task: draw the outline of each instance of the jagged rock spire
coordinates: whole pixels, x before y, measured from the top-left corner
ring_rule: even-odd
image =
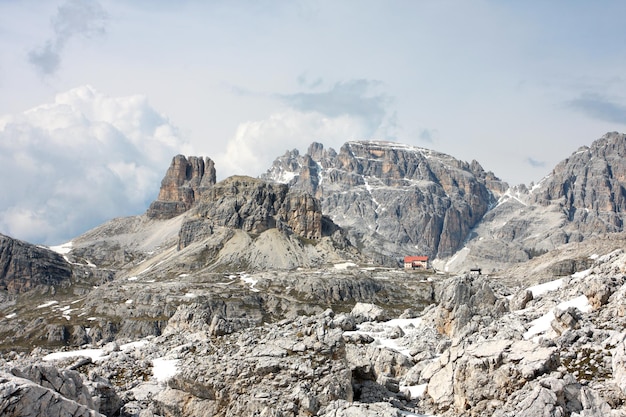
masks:
[[[173,158],[171,165],[161,183],[161,187],[157,200],[152,203],[147,212],[148,217],[162,219],[166,219],[174,217],[190,209],[205,191],[216,183],[216,172],[214,163],[209,157],[201,157],[191,156],[187,158],[183,155],[178,155]]]

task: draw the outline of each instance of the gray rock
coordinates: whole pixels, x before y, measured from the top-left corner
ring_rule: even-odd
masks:
[[[527,290],[522,290],[515,294],[509,302],[509,307],[512,311],[521,310],[525,308],[528,303],[533,300],[533,296],[531,291]]]
[[[96,409],[92,398],[79,373],[75,371],[59,370],[55,367],[51,365],[33,365],[23,368],[13,368],[11,373],[17,377],[27,379],[42,387],[53,391],[63,396],[63,397],[81,404],[90,409]]]
[[[369,303],[357,302],[351,312],[351,314],[359,324],[366,321],[380,321],[388,319],[387,315],[384,309],[376,305]]]
[[[565,331],[577,328],[581,319],[581,313],[576,307],[570,307],[564,310],[558,309],[558,308],[554,310],[555,318],[551,323],[551,327],[560,335],[564,333]]]
[[[12,375],[0,372],[0,412],[1,416],[14,417],[22,416],[35,417],[62,416],[83,417],[105,417],[105,416],[86,406],[64,396],[59,392],[65,388],[57,386],[57,389],[43,387],[29,380]],[[66,391],[71,389],[67,387]]]
[[[69,286],[72,273],[70,266],[61,255],[46,248],[34,245],[0,234],[0,288],[11,294],[23,293],[37,288],[42,292],[47,292],[53,290],[55,286]]]
[[[326,150],[320,143],[312,144],[307,154],[302,156],[296,151],[289,152],[276,160],[263,178],[284,182],[286,178],[292,178],[289,184],[296,188],[304,190],[323,200],[323,210],[339,225],[350,230],[350,238],[364,247],[365,252],[378,261],[386,260],[394,263],[399,254],[411,254],[416,246],[421,247],[425,255],[448,256],[457,250],[472,228],[484,215],[495,200],[494,194],[503,191],[508,187],[492,174],[485,172],[477,162],[468,163],[456,160],[450,156],[427,150],[383,142],[357,141],[344,144],[338,153],[331,149]]]

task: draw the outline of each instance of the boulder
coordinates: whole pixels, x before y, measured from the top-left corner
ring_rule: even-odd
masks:
[[[59,392],[63,387],[54,388],[49,383],[50,387],[45,387],[30,380],[2,372],[0,372],[0,415],[8,417],[20,417],[24,416],[33,417],[65,416],[80,417],[107,417],[89,407],[64,396]]]
[[[387,315],[384,309],[374,304],[368,303],[357,302],[351,311],[351,315],[353,316],[357,323],[378,321],[382,321],[388,319]]]

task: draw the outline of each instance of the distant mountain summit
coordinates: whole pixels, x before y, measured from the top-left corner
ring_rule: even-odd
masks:
[[[596,232],[618,232],[623,230],[626,210],[626,135],[612,131],[594,142],[590,147],[581,147],[568,158],[559,163],[533,194],[532,201],[541,205],[556,204],[563,209],[568,221],[576,225],[576,229],[583,235]]]
[[[450,271],[465,269],[472,265],[482,265],[494,269],[502,269],[514,263],[524,262],[533,257],[552,250],[566,243],[578,242],[609,233],[623,232],[626,215],[626,135],[612,131],[591,144],[580,148],[557,165],[550,174],[529,190],[524,186],[513,187],[505,192],[493,209],[488,212],[473,231],[465,247],[447,267]]]
[[[323,212],[348,231],[351,241],[377,262],[396,263],[398,258],[413,254],[444,257],[451,255],[460,248],[472,229],[509,186],[490,172],[485,172],[478,162],[467,163],[435,151],[391,142],[373,141],[352,141],[343,145],[337,153],[333,148],[325,149],[321,143],[313,143],[304,156],[293,150],[278,158],[262,178],[289,184],[293,188],[305,190],[320,198]]]
[[[173,159],[161,183],[160,191],[157,200],[152,203],[147,212],[147,216],[151,218],[168,219],[181,214],[190,209],[205,191],[216,183],[216,172],[214,163],[210,158],[191,156],[188,158],[183,155],[177,155]]]

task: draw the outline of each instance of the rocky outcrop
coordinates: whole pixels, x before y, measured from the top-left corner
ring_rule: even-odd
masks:
[[[316,415],[320,409],[337,400],[352,401],[353,395],[349,370],[343,357],[345,349],[341,330],[334,326],[331,311],[323,317],[309,318],[304,317],[279,323],[269,332],[262,328],[251,329],[240,333],[224,337],[223,343],[209,340],[195,342],[194,350],[205,359],[198,363],[192,355],[184,355],[179,362],[179,371],[168,383],[168,387],[154,398],[154,410],[160,414],[170,415],[219,416],[236,416],[261,414],[270,415]],[[277,391],[289,394],[276,396]]]
[[[448,256],[457,250],[468,234],[495,201],[495,195],[507,187],[491,173],[486,173],[475,160],[469,164],[430,150],[392,143],[391,142],[347,142],[338,153],[317,143],[311,145],[306,155],[302,156],[295,150],[277,159],[263,178],[290,184],[292,188],[304,190],[321,199],[323,212],[328,215],[338,224],[349,231],[351,240],[379,262],[387,256],[387,262],[394,263],[398,255],[414,253],[417,246],[421,254],[433,256]]]
[[[61,395],[68,400],[74,401],[92,410],[97,409],[87,387],[78,372],[69,370],[59,370],[55,367],[51,365],[42,365],[36,364],[22,368],[14,368],[11,373],[17,377],[27,379],[42,387],[53,391]]]
[[[484,279],[480,278],[476,279],[466,275],[447,280],[439,285],[436,297],[439,301],[439,305],[425,313],[434,324],[439,332],[449,337],[458,337],[469,330],[474,331],[479,323],[483,324],[492,321],[505,313],[509,311],[508,300],[496,294],[489,283]]]
[[[357,304],[351,313],[336,314],[330,309],[309,316],[299,315],[269,321],[266,312],[279,310],[299,300],[299,292],[292,289],[300,277],[268,273],[267,280],[246,280],[260,292],[195,298],[194,302],[179,307],[162,335],[127,345],[108,344],[102,348],[102,356],[93,362],[87,359],[58,359],[54,367],[28,364],[42,352],[20,355],[12,353],[2,358],[11,360],[0,369],[19,369],[14,374],[31,378],[49,389],[69,401],[93,402],[94,408],[115,416],[115,403],[123,416],[218,416],[261,415],[289,417],[379,415],[383,416],[434,415],[445,417],[504,417],[545,415],[549,416],[622,417],[626,415],[624,385],[626,354],[625,342],[626,256],[621,249],[596,258],[587,272],[564,278],[547,286],[520,290],[523,310],[510,311],[507,307],[509,289],[494,279],[464,276],[443,279],[437,284],[436,303],[419,313],[408,307],[400,318],[387,321],[362,321],[383,319],[381,308],[372,302],[385,303],[386,310],[399,293],[412,294],[407,277],[395,284],[395,292],[380,291],[368,304]],[[339,286],[317,301],[318,306],[343,297]],[[232,281],[211,283],[212,291],[239,286],[232,275]],[[284,290],[284,305],[266,294],[275,286]],[[321,282],[325,273],[310,275]],[[170,297],[176,293],[174,286],[168,286]],[[106,388],[113,389],[118,396],[106,394]],[[395,274],[389,271],[381,285]]]
[[[203,299],[195,303],[180,306],[169,320],[165,330],[166,334],[186,332],[190,333],[205,332],[214,336],[219,336],[232,333],[261,324],[263,319],[262,298],[250,296],[242,300],[225,300]]]
[[[176,216],[190,209],[194,203],[201,197],[204,192],[216,183],[216,170],[212,159],[192,156],[186,157],[182,155],[178,155],[173,158],[172,162],[163,179],[157,200],[152,203],[146,213],[148,217],[159,219],[168,219]]]
[[[503,191],[498,200],[473,228],[464,244],[464,251],[444,265],[436,264],[439,268],[461,273],[477,265],[488,271],[498,271],[532,259],[569,243],[581,242],[596,237],[607,238],[607,234],[624,231],[624,214],[626,207],[626,134],[612,132],[607,134],[589,146],[581,147],[568,158],[559,163],[552,172],[537,184],[519,185]],[[584,269],[584,260],[572,259],[552,267],[552,275],[569,275],[575,270]]]
[[[81,377],[76,373],[70,372],[71,376],[62,374],[50,367],[41,373],[37,369],[38,376],[25,372],[36,380],[39,376],[51,376],[50,380],[38,378],[41,384],[29,379],[3,372],[0,372],[0,415],[7,416],[22,416],[37,417],[60,416],[83,417],[106,417],[98,412],[94,408],[93,400],[82,383]]]
[[[194,218],[188,221],[197,222],[197,216],[210,221],[211,227],[216,226],[238,229],[254,234],[259,234],[269,229],[275,228],[292,233],[307,239],[320,239],[323,235],[322,211],[319,201],[307,193],[290,191],[288,186],[281,184],[277,184],[249,177],[236,176],[227,179],[206,190],[194,211]],[[203,236],[210,234],[209,226],[204,226],[204,229],[195,227]],[[185,242],[197,240],[197,236],[193,238],[186,237]]]
[[[566,231],[569,236],[568,240],[581,240],[597,233],[616,232],[624,230],[624,214],[626,207],[626,135],[612,131],[596,141],[589,147],[582,147],[555,167],[551,174],[541,183],[541,187],[533,194],[533,202],[542,205],[558,205],[570,224]]]
[[[69,263],[65,261],[61,255],[46,248],[34,245],[14,239],[4,235],[0,235],[0,290],[4,290],[11,294],[22,293],[37,288],[45,291],[57,285],[66,284],[70,282],[72,271]]]
[[[612,131],[596,141],[589,147],[582,147],[555,167],[552,173],[541,185],[540,190],[533,195],[534,202],[544,205],[555,203],[559,204],[570,222],[576,223],[578,232],[585,234],[622,231],[624,226],[624,215],[626,208],[626,135]]]

